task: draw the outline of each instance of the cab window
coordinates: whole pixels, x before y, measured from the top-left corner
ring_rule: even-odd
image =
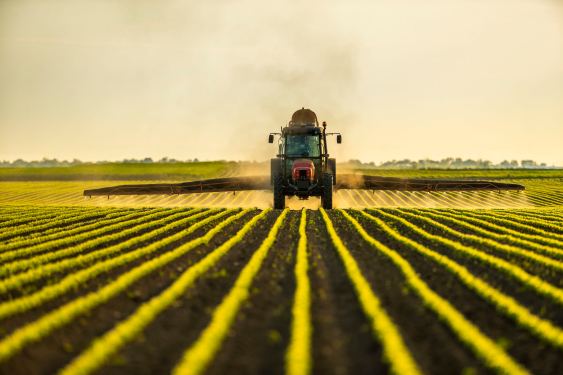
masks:
[[[287,156],[292,157],[320,157],[320,143],[319,145],[320,138],[319,136],[307,135],[287,135],[286,140],[285,148]]]

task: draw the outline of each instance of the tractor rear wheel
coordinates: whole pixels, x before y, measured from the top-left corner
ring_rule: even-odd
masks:
[[[274,209],[284,209],[285,207],[285,197],[283,189],[283,177],[279,174],[275,174],[273,177],[273,191],[274,205]]]
[[[324,173],[322,177],[323,189],[321,199],[321,204],[323,209],[332,209],[333,203],[332,205],[333,182],[333,178],[332,174],[328,173]]]

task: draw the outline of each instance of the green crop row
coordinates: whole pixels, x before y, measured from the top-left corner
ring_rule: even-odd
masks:
[[[116,218],[128,216],[131,217],[139,217],[139,212],[134,213],[129,209],[113,209],[105,211],[108,212],[102,217],[86,219],[80,222],[73,224],[57,227],[23,237],[14,238],[2,247],[2,251],[4,252],[25,247],[30,247],[37,244],[88,231],[88,228],[103,226],[108,221]]]
[[[36,255],[33,250],[28,252],[27,248],[21,249],[17,252],[23,256],[32,256],[28,258],[16,260],[10,263],[3,264],[3,266],[0,270],[0,276],[11,275],[70,256],[84,253],[90,250],[94,250],[108,243],[122,240],[134,235],[141,230],[147,229],[151,229],[161,224],[161,218],[166,222],[175,220],[189,214],[191,210],[179,209],[173,210],[159,211],[128,222],[117,223],[107,229],[113,229],[113,230],[126,228],[133,225],[135,226],[112,234],[108,234],[73,246],[64,248],[59,250]],[[65,240],[67,238],[62,238],[61,242]]]
[[[344,211],[340,211],[353,226],[365,241],[372,245],[372,247],[389,258],[399,269],[403,274],[409,287],[417,293],[427,307],[436,313],[442,322],[448,325],[455,335],[463,342],[474,351],[475,354],[483,360],[488,367],[500,373],[521,374],[525,374],[528,372],[517,363],[498,345],[484,334],[474,325],[468,320],[446,300],[441,297],[430,288],[417,274],[411,265],[400,255],[395,251],[382,244],[369,235],[361,225],[352,217]]]
[[[465,285],[474,291],[485,300],[497,308],[497,310],[502,312],[513,319],[520,325],[539,337],[543,340],[559,348],[563,348],[563,330],[555,326],[550,322],[540,318],[533,314],[525,307],[509,296],[496,289],[477,276],[473,275],[469,270],[451,259],[416,242],[400,234],[380,219],[363,211],[359,212],[388,235],[409,248],[430,259],[436,263],[442,266]]]
[[[563,250],[558,249],[539,244],[535,242],[523,239],[507,234],[500,234],[469,223],[464,220],[462,215],[457,217],[440,214],[426,210],[414,210],[410,211],[400,210],[401,214],[406,214],[409,212],[415,212],[417,215],[431,218],[455,225],[455,226],[467,229],[485,238],[491,238],[502,243],[507,243],[533,250],[537,252],[557,258],[563,258]]]
[[[114,209],[104,217],[93,221],[89,221],[66,227],[54,228],[30,237],[20,238],[16,238],[6,244],[1,248],[5,251],[9,251],[25,247],[30,248],[36,245],[42,244],[49,242],[49,246],[43,244],[39,251],[46,251],[55,249],[57,244],[57,240],[64,237],[75,236],[81,233],[85,233],[100,228],[104,228],[119,222],[141,217],[147,213],[155,211],[154,209],[142,210],[133,210],[129,209],[119,210]]]
[[[253,281],[275,240],[288,212],[287,208],[278,217],[264,240],[240,273],[234,285],[213,313],[210,322],[197,339],[184,353],[181,359],[174,369],[172,374],[199,374],[203,372],[219,349],[227,334],[241,306],[247,299],[250,293],[249,289]],[[214,265],[222,254],[215,252],[210,255],[215,256],[207,260],[207,266],[198,271],[199,275]]]
[[[477,249],[467,246],[455,241],[439,236],[431,234],[402,218],[396,217],[380,210],[373,210],[382,216],[399,222],[408,229],[433,242],[447,247],[462,255],[479,261],[501,271],[510,277],[518,281],[531,290],[542,295],[546,296],[556,303],[563,305],[563,290],[547,282],[536,276],[530,274],[518,266],[502,259],[483,252]]]
[[[516,228],[516,229],[529,231],[533,234],[543,235],[548,234],[556,238],[563,239],[563,234],[560,234],[563,230],[560,225],[555,225],[539,218],[522,218],[516,215],[506,211],[500,212],[494,212],[478,211],[472,213],[475,215],[487,219],[491,218],[503,220],[503,222]]]
[[[196,279],[216,264],[218,260],[234,246],[242,241],[248,233],[270,210],[266,210],[251,219],[233,236],[198,262],[187,269],[167,288],[161,293],[143,304],[131,315],[112,329],[94,341],[89,347],[62,370],[60,374],[86,374],[91,373],[101,367],[110,356],[118,352],[120,348],[132,340],[163,311],[184,294],[187,289],[192,286]]]
[[[484,220],[491,221],[495,223],[512,229],[518,231],[534,235],[542,236],[544,238],[549,238],[555,241],[561,247],[563,247],[563,235],[561,235],[543,230],[531,225],[521,224],[513,220],[509,220],[499,216],[498,214],[488,214],[481,212],[474,212],[468,211],[463,214],[473,217],[476,217]]]
[[[336,232],[333,224],[326,212],[321,207],[320,211],[331,240],[344,264],[346,272],[353,285],[362,308],[364,312],[370,320],[372,331],[381,343],[384,355],[388,362],[392,373],[397,374],[417,374],[421,373],[416,363],[409,352],[400,334],[398,329],[381,305],[381,303],[377,297],[373,292],[368,282],[362,274],[357,263]]]
[[[418,212],[415,209],[414,214],[406,212],[401,212],[401,215],[417,219],[429,224],[431,227],[436,228],[456,239],[483,248],[493,249],[499,252],[513,256],[517,256],[526,260],[532,261],[545,267],[559,271],[563,271],[563,262],[529,251],[510,245],[499,243],[493,240],[475,235],[456,231],[445,225],[423,215],[427,214],[423,211]]]
[[[25,247],[28,252],[33,248],[36,252],[40,252],[52,250],[59,246],[68,246],[72,244],[67,242],[60,244],[59,238],[71,236],[73,240],[82,240],[88,237],[88,234],[94,230],[100,228],[104,229],[117,223],[137,218],[141,218],[149,212],[156,212],[159,210],[152,210],[148,211],[142,210],[136,210],[132,212],[126,211],[125,214],[121,213],[115,214],[109,214],[103,219],[81,226],[66,231],[62,231],[54,233],[47,233],[43,236],[27,238],[18,238],[0,248],[5,252]],[[82,238],[77,235],[81,233],[86,233]]]
[[[25,226],[30,224],[41,223],[45,222],[55,217],[59,214],[58,212],[49,210],[50,211],[39,211],[27,212],[19,210],[13,214],[9,215],[4,214],[0,216],[0,220],[3,220],[0,224],[0,229],[3,233],[7,227],[10,231],[18,227]],[[63,212],[68,214],[68,210],[64,210]]]
[[[539,235],[523,233],[519,231],[508,228],[501,223],[500,224],[493,219],[485,219],[473,216],[466,210],[462,212],[457,211],[439,210],[430,210],[433,212],[440,214],[456,217],[465,221],[496,232],[498,233],[511,235],[515,237],[531,241],[558,249],[562,248],[561,242]]]
[[[563,214],[562,207],[555,206],[553,207],[539,207],[529,208],[507,209],[501,209],[483,210],[482,212],[501,216],[508,215],[521,220],[538,220],[545,223],[552,224],[561,223],[563,220]],[[561,231],[560,227],[558,231]]]
[[[561,225],[563,225],[563,216],[551,214],[549,211],[535,209],[534,211],[526,210],[510,210],[514,213],[518,215],[523,218],[541,219],[544,220]],[[498,212],[495,209],[494,212]]]
[[[34,308],[47,301],[51,300],[80,285],[102,273],[106,273],[116,268],[130,263],[145,256],[157,253],[169,245],[181,240],[209,223],[232,213],[234,210],[223,211],[201,220],[203,216],[213,213],[214,209],[206,212],[199,213],[140,236],[134,237],[129,240],[104,249],[104,253],[94,253],[83,256],[68,259],[17,275],[0,282],[1,287],[3,291],[9,291],[20,287],[26,284],[69,270],[76,270],[84,266],[88,267],[67,275],[59,281],[46,286],[38,291],[0,304],[0,319]],[[127,249],[157,238],[162,235],[166,235],[171,230],[175,230],[190,224],[196,220],[200,220],[197,223],[178,233],[166,237],[141,248],[100,261],[99,260]]]
[[[84,214],[78,215],[74,212],[69,212],[59,215],[55,215],[41,220],[37,220],[32,222],[33,225],[25,225],[22,227],[17,227],[0,235],[0,241],[5,241],[35,233],[44,231],[52,228],[76,223],[89,218],[98,218],[102,217],[106,214],[99,210],[92,212],[88,212]]]
[[[0,269],[0,276],[2,276],[26,269],[26,264],[34,265],[41,264],[58,259],[62,257],[95,248],[111,241],[123,238],[131,233],[135,226],[150,223],[154,220],[185,210],[180,208],[172,210],[155,210],[150,213],[142,212],[105,221],[105,225],[99,225],[99,229],[74,235],[71,233],[66,236],[47,243],[42,243],[38,245],[9,251],[0,255],[0,260],[4,262],[17,258],[24,257],[30,258],[6,264]],[[124,230],[130,227],[134,227],[129,230]]]
[[[0,220],[15,220],[25,218],[37,218],[49,215],[72,212],[81,212],[98,210],[99,208],[83,206],[73,207],[61,206],[47,207],[32,205],[27,205],[23,206],[0,206]]]
[[[299,239],[297,251],[295,270],[296,287],[292,311],[291,336],[289,346],[287,350],[285,362],[286,366],[286,374],[291,375],[308,375],[311,371],[311,337],[312,333],[311,312],[311,290],[308,274],[307,240],[306,231],[306,210],[302,209],[299,227]]]
[[[17,329],[0,341],[0,362],[5,361],[23,349],[26,345],[39,340],[48,335],[54,330],[69,323],[79,316],[86,313],[95,307],[107,301],[128,288],[138,280],[171,262],[200,245],[207,243],[227,226],[252,210],[248,209],[226,219],[202,236],[185,243],[174,249],[149,260],[121,275],[111,282],[97,290],[73,300],[36,320],[29,323]]]

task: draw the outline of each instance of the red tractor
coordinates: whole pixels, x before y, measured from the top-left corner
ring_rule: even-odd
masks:
[[[524,190],[524,186],[518,184],[479,180],[399,178],[357,174],[340,174],[337,180],[335,159],[329,157],[327,146],[327,136],[336,135],[337,144],[342,142],[340,133],[327,133],[325,121],[320,127],[315,113],[309,109],[302,108],[294,113],[288,125],[281,129],[281,133],[269,133],[269,143],[273,143],[275,136],[279,136],[279,150],[276,158],[271,159],[271,176],[246,176],[208,179],[178,183],[125,185],[85,190],[84,196],[96,196],[131,195],[185,194],[254,190],[273,190],[273,204],[276,209],[285,209],[285,196],[296,196],[302,199],[307,199],[311,196],[319,196],[323,209],[332,209],[333,186],[342,189],[388,190],[395,191],[441,191]]]
[[[273,143],[275,135],[279,136],[279,151],[276,158],[271,159],[271,183],[273,187],[274,209],[281,209],[285,207],[285,196],[296,196],[300,199],[307,199],[311,196],[317,196],[321,198],[321,204],[324,209],[332,209],[332,197],[333,187],[336,183],[336,160],[329,157],[327,145],[327,135],[337,135],[337,143],[341,143],[342,138],[340,133],[326,133],[326,121],[320,127],[316,115],[312,110],[303,108],[294,113],[288,125],[282,129],[281,133],[269,133],[269,143]]]

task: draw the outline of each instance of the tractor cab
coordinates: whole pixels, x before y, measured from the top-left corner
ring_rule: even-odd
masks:
[[[319,133],[312,132],[311,134],[287,134],[284,139],[286,141],[281,144],[285,147],[283,153],[288,157],[297,157],[316,158],[320,158],[322,154],[321,143],[322,145],[322,139]],[[313,128],[313,130],[317,130],[317,128]]]
[[[328,158],[326,136],[336,133],[326,133],[326,125],[325,121],[320,127],[315,113],[309,109],[302,108],[294,113],[288,125],[282,129],[281,133],[270,133],[269,142],[273,143],[275,135],[279,135],[279,152],[276,158],[271,159],[271,180],[274,190],[274,208],[285,208],[285,196],[296,196],[302,199],[307,199],[311,196],[320,196],[324,208],[332,208],[332,187],[336,182],[336,167],[335,160]],[[337,143],[341,142],[341,137],[338,133]]]

